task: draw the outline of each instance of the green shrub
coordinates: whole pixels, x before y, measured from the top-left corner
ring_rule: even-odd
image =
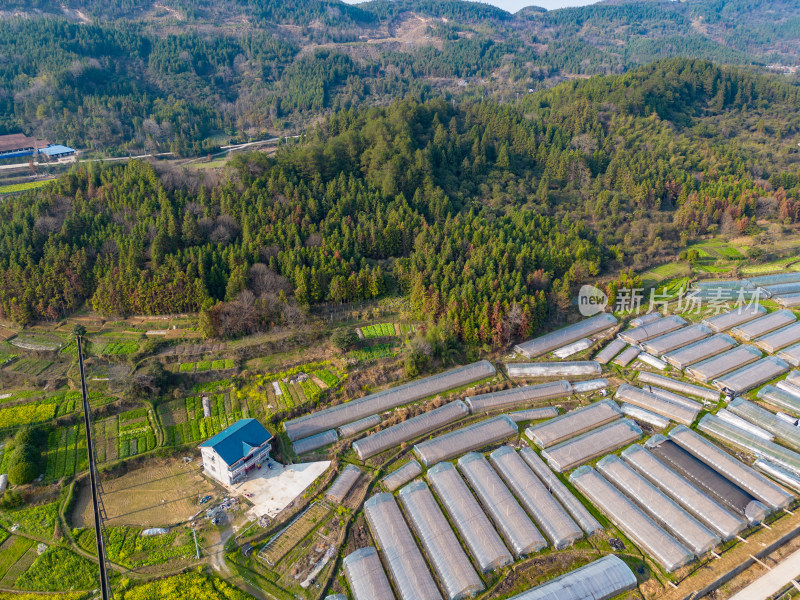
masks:
[[[28,460],[21,460],[12,465],[9,469],[8,476],[9,483],[13,485],[23,485],[31,482],[38,476],[39,470],[36,464]]]

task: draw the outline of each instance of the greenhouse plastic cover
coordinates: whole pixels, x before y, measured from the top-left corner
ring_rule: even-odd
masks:
[[[796,344],[780,351],[776,355],[781,358],[794,367],[800,366],[800,344]]]
[[[657,312],[652,312],[633,319],[629,323],[630,327],[633,328],[648,324],[654,322],[663,318],[663,315]]]
[[[669,426],[670,422],[668,418],[662,416],[651,412],[633,404],[623,403],[620,408],[624,415],[636,421],[643,422],[660,429],[664,429]]]
[[[472,596],[484,589],[483,584],[464,551],[450,525],[427,485],[424,481],[418,480],[408,484],[397,493],[413,530],[420,541],[427,557],[446,593],[447,599],[456,600]]]
[[[426,477],[448,514],[451,521],[456,527],[479,568],[484,573],[512,563],[514,559],[493,527],[485,513],[452,463],[442,462],[428,470]]]
[[[794,323],[757,339],[755,343],[759,347],[769,353],[774,353],[800,341],[800,323]]]
[[[378,415],[373,415],[345,425],[338,428],[339,433],[341,437],[349,437],[378,425],[381,423],[381,417]]]
[[[730,372],[752,363],[758,360],[763,356],[762,352],[753,346],[743,345],[723,353],[712,358],[707,359],[685,369],[686,374],[702,382],[708,382]]]
[[[761,407],[742,398],[737,398],[729,403],[728,410],[738,416],[766,430],[786,445],[796,450],[800,450],[800,429],[786,422],[773,413]]]
[[[796,272],[792,273],[783,273],[750,277],[746,280],[753,286],[761,286],[785,283],[796,282],[800,281],[800,272]]]
[[[775,386],[780,389],[789,393],[795,396],[800,396],[800,388],[797,384],[790,383],[788,379],[776,382]]]
[[[406,464],[385,476],[381,481],[385,488],[391,491],[395,490],[418,476],[423,472],[419,462],[413,459]]]
[[[632,345],[637,345],[681,328],[686,324],[685,319],[676,315],[672,315],[658,320],[651,323],[620,332],[619,337],[624,341]]]
[[[786,282],[788,283],[783,283],[761,286],[758,288],[769,297],[775,297],[784,295],[800,293],[800,282]]]
[[[712,280],[703,280],[692,283],[692,287],[698,289],[726,289],[737,290],[741,288],[746,289],[751,289],[753,286],[749,279],[716,279]]]
[[[735,427],[742,429],[759,438],[769,441],[774,441],[774,435],[759,426],[752,423],[728,410],[724,408],[717,411],[716,416],[720,419]]]
[[[636,423],[629,419],[622,419],[542,451],[542,455],[553,469],[559,472],[563,472],[571,469],[603,454],[613,451],[639,439],[642,435],[642,431]]]
[[[561,362],[521,363],[506,363],[506,369],[509,377],[514,378],[557,377],[595,375],[599,375],[602,371],[601,366],[595,361],[567,361]]]
[[[766,308],[759,304],[754,303],[739,307],[727,312],[722,313],[706,318],[701,322],[716,332],[724,332],[766,314],[767,312]]]
[[[525,435],[542,449],[579,434],[619,418],[622,414],[616,404],[610,400],[605,400],[568,412],[547,422],[529,427],[525,430]]]
[[[642,352],[637,357],[638,360],[650,366],[659,370],[663,370],[667,369],[668,365],[667,363],[648,353]]]
[[[524,355],[529,358],[535,358],[583,338],[590,336],[610,328],[617,324],[617,320],[612,314],[602,313],[592,317],[515,346],[515,351]]]
[[[741,394],[773,379],[786,372],[790,369],[789,365],[781,359],[774,356],[770,356],[714,380],[713,384],[721,390],[725,389],[730,390],[737,394]]]
[[[654,485],[631,468],[618,457],[612,454],[601,459],[596,466],[597,471],[667,531],[699,557],[711,550],[720,543],[720,539],[705,526],[700,523]]]
[[[663,335],[645,342],[642,345],[644,350],[656,356],[660,356],[669,352],[709,337],[712,333],[710,328],[701,324],[694,324],[676,331]]]
[[[759,458],[754,463],[755,468],[785,486],[797,492],[800,492],[800,477],[777,464]]]
[[[680,425],[669,432],[669,437],[687,451],[751,494],[767,506],[773,509],[779,509],[784,508],[792,502],[792,496],[753,470],[731,456],[714,444],[684,426]]]
[[[719,393],[718,391],[702,387],[684,382],[662,375],[644,372],[640,372],[638,376],[639,381],[648,384],[660,386],[664,388],[692,396],[707,399],[715,402],[719,400]]]
[[[583,466],[575,471],[570,477],[570,482],[592,501],[595,506],[600,510],[650,556],[666,570],[671,572],[693,560],[693,553],[674,539],[615,487],[589,466]]]
[[[338,427],[421,399],[495,375],[497,371],[489,361],[483,360],[392,388],[285,422],[284,428],[290,440],[294,441],[334,427]]]
[[[394,595],[387,577],[383,569],[377,550],[373,547],[366,547],[354,551],[343,559],[343,569],[354,600],[394,599]]]
[[[608,600],[636,587],[637,583],[636,577],[624,561],[613,555],[608,555],[595,561],[511,598],[508,600]]]
[[[736,346],[737,342],[729,335],[720,333],[670,352],[666,353],[663,357],[664,360],[674,367],[681,369],[726,351]]]
[[[427,467],[443,460],[447,460],[508,438],[518,434],[518,428],[515,422],[506,415],[501,415],[468,426],[415,445],[414,451],[423,464]]]
[[[547,546],[547,542],[534,525],[524,510],[482,454],[472,452],[465,455],[458,460],[458,468],[464,476],[480,502],[515,555],[521,557],[538,551]]]
[[[630,346],[622,351],[613,361],[613,363],[621,367],[625,367],[631,363],[641,352],[639,348],[634,346]]]
[[[728,510],[694,486],[689,481],[672,470],[639,444],[633,444],[621,452],[623,460],[660,489],[718,535],[723,540],[727,541],[747,527],[747,523],[741,518]]]
[[[604,378],[599,378],[597,379],[587,380],[573,383],[572,388],[574,393],[584,393],[598,390],[606,388],[609,386],[608,380]]]
[[[325,597],[325,600],[348,600],[346,596],[342,594],[333,594]],[[387,598],[393,598],[393,596],[387,596]]]
[[[595,355],[594,360],[604,365],[611,361],[617,354],[623,350],[627,344],[623,340],[616,338],[607,345]]]
[[[654,412],[679,423],[691,425],[702,407],[698,406],[694,408],[665,399],[654,394],[627,384],[622,384],[618,389],[615,397],[617,401],[624,401],[636,405],[649,411]]]
[[[517,423],[528,421],[551,419],[557,417],[559,414],[558,410],[554,407],[544,407],[540,408],[536,408],[528,409],[507,413],[508,416]]]
[[[758,391],[757,398],[776,407],[788,412],[796,416],[800,416],[800,396],[797,395],[772,385],[766,385]]]
[[[663,399],[667,400],[675,404],[682,405],[695,410],[700,410],[704,407],[701,403],[671,391],[647,384],[641,387],[648,392]]]
[[[341,503],[357,481],[361,474],[361,470],[357,467],[353,465],[347,465],[341,472],[337,478],[327,491],[326,498],[332,500],[337,503]]]
[[[549,468],[533,449],[527,446],[520,449],[520,455],[534,473],[550,492],[560,503],[574,520],[588,536],[603,530],[602,526],[588,510],[568,489]]]
[[[795,293],[791,294],[788,294],[777,297],[775,300],[778,304],[785,308],[791,308],[795,307],[800,306],[800,293]]]
[[[568,381],[558,381],[541,384],[517,387],[497,392],[489,393],[465,398],[465,402],[473,414],[480,412],[511,407],[530,402],[569,397],[572,393],[572,387]]]
[[[374,539],[382,553],[390,575],[402,600],[442,600],[442,597],[410,530],[393,496],[387,493],[381,493],[373,496],[363,504],[365,515]]]
[[[730,331],[733,335],[747,341],[752,340],[790,324],[796,322],[796,317],[792,311],[785,309],[781,309],[734,328]]]
[[[504,446],[490,454],[489,460],[505,482],[533,518],[539,528],[550,541],[553,547],[558,550],[568,547],[575,541],[583,537],[583,531],[572,519],[565,510],[548,491],[543,484],[526,463],[512,447]]]
[[[296,455],[300,455],[323,447],[335,443],[339,439],[336,430],[332,429],[293,442],[293,449]]]
[[[394,447],[399,446],[404,442],[414,439],[436,429],[465,417],[470,413],[466,405],[460,399],[414,417],[353,442],[352,447],[362,461]]]
[[[786,378],[786,382],[792,383],[794,385],[800,387],[800,370],[793,370],[788,374]]]
[[[589,338],[584,338],[577,341],[557,349],[552,354],[558,358],[564,359],[592,347],[593,343]]]

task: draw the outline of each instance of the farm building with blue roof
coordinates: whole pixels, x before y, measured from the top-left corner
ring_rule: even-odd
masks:
[[[243,479],[249,471],[259,466],[262,461],[266,460],[271,449],[272,434],[254,418],[240,420],[200,445],[204,469],[206,474],[224,485],[229,486]]]

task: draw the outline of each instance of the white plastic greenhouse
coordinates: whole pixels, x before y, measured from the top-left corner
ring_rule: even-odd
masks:
[[[784,486],[797,492],[800,492],[800,477],[788,470],[776,464],[764,459],[757,459],[754,463],[754,467],[758,470]]]
[[[567,547],[584,536],[582,530],[572,519],[565,510],[548,491],[526,463],[512,447],[504,446],[490,454],[489,460],[506,484],[511,489],[555,549],[559,550]]]
[[[691,365],[731,349],[737,345],[737,342],[730,336],[726,334],[716,334],[710,337],[688,345],[676,350],[666,353],[662,358],[669,364],[679,369],[683,369]]]
[[[696,380],[706,383],[758,360],[763,356],[762,352],[753,346],[743,345],[718,355],[695,364],[685,369],[685,373]]]
[[[386,489],[392,492],[413,479],[422,474],[422,469],[418,461],[413,459],[384,477],[381,482]]]
[[[623,403],[620,407],[623,414],[628,417],[636,421],[644,423],[659,429],[664,429],[669,426],[670,422],[668,418],[662,416],[651,412],[633,404]]]
[[[652,313],[647,313],[639,317],[632,319],[629,323],[630,327],[633,328],[652,323],[659,320],[663,318],[663,314],[656,312],[650,312]]]
[[[572,385],[573,393],[585,393],[607,388],[609,384],[608,380],[604,378],[595,379],[576,382]]]
[[[624,561],[613,555],[608,555],[604,557],[511,598],[508,600],[608,600],[636,587],[637,583],[636,577]]]
[[[561,362],[521,363],[506,363],[506,369],[509,377],[514,378],[544,378],[559,377],[588,376],[599,375],[602,371],[601,366],[595,361],[566,361]]]
[[[495,367],[487,360],[477,362],[392,388],[285,422],[284,428],[290,440],[294,441],[332,428],[341,426],[442,392],[496,375]]]
[[[646,410],[657,413],[676,422],[691,425],[702,407],[699,405],[694,408],[681,404],[676,403],[639,388],[634,387],[628,384],[621,384],[618,389],[615,397],[618,402],[626,402],[640,407]]]
[[[761,407],[742,398],[737,398],[729,403],[728,410],[736,415],[769,432],[786,445],[796,450],[800,450],[800,428],[794,426],[781,419],[771,412]]]
[[[671,391],[648,384],[645,384],[641,387],[652,394],[676,404],[688,407],[690,409],[699,411],[703,408],[703,404]]]
[[[800,323],[796,322],[757,339],[755,343],[760,348],[768,353],[773,354],[800,341]]]
[[[554,407],[544,407],[540,408],[528,409],[507,413],[508,416],[517,423],[538,420],[542,420],[554,418],[559,415],[558,409]]]
[[[641,438],[642,432],[638,425],[629,419],[621,419],[552,447],[547,448],[542,451],[542,455],[553,470],[560,472],[564,472],[587,462],[597,457],[620,448]]]
[[[484,589],[483,583],[471,564],[432,493],[424,481],[418,480],[405,485],[397,494],[414,532],[421,543],[427,558],[444,589],[449,600],[459,600],[473,596]]]
[[[716,332],[724,332],[741,325],[766,314],[767,312],[766,308],[759,304],[753,303],[722,313],[706,318],[701,322]]]
[[[800,396],[797,395],[772,385],[767,385],[760,389],[756,397],[762,401],[788,412],[796,416],[800,416]]]
[[[533,339],[515,346],[515,351],[524,355],[529,358],[535,358],[583,338],[588,337],[616,326],[617,320],[612,314],[602,313],[561,329]]]
[[[564,380],[542,384],[517,387],[497,392],[489,393],[465,398],[465,402],[473,414],[499,409],[504,409],[532,402],[569,397],[572,393],[572,387],[569,382]]]
[[[461,400],[457,400],[382,430],[353,442],[352,447],[362,461],[403,443],[421,436],[431,431],[468,416],[469,411],[465,403]]]
[[[709,400],[715,402],[719,400],[719,392],[713,390],[673,379],[663,375],[641,372],[638,377],[639,381],[647,384],[659,386],[673,391],[692,396]]]
[[[458,460],[458,468],[466,479],[481,504],[516,557],[525,556],[536,552],[547,546],[547,542],[534,525],[524,510],[482,454],[472,452],[465,455]]]
[[[595,355],[594,360],[603,365],[607,364],[620,352],[624,349],[627,344],[623,340],[616,338],[607,345]]]
[[[800,282],[800,272],[792,272],[790,273],[781,273],[751,277],[746,280],[753,286],[762,286],[795,282]]]
[[[794,367],[800,366],[800,344],[795,344],[778,352],[777,355],[780,359],[781,358]]]
[[[500,415],[439,436],[427,441],[419,443],[414,446],[414,451],[423,464],[427,467],[441,461],[450,459],[509,438],[518,434],[518,428],[515,422],[506,415]]]
[[[563,360],[573,355],[588,349],[592,347],[593,343],[591,339],[587,338],[583,338],[553,351],[553,355],[558,358]]]
[[[628,366],[641,352],[639,348],[635,346],[629,346],[619,354],[613,361],[613,363],[619,366],[624,367]]]
[[[579,468],[570,477],[570,482],[592,501],[594,505],[650,556],[667,571],[671,572],[692,561],[694,557],[690,551],[673,538],[622,493],[592,468],[587,465]]]
[[[373,496],[364,503],[365,516],[373,536],[382,554],[390,575],[402,600],[442,600],[442,597],[410,530],[393,496],[387,493],[381,493]]]
[[[621,412],[615,403],[610,400],[604,400],[572,411],[541,424],[534,425],[525,430],[525,435],[542,449],[620,418]]]
[[[746,341],[750,341],[795,322],[797,318],[792,311],[785,309],[781,309],[758,318],[745,324],[735,327],[731,331],[732,335]]]
[[[768,441],[773,441],[775,436],[759,426],[752,423],[724,408],[717,411],[716,416],[720,419],[735,427],[737,427],[746,431],[755,436]]]
[[[431,486],[448,514],[451,521],[457,529],[481,572],[486,573],[512,563],[514,559],[493,527],[485,513],[452,463],[442,462],[429,469],[426,476]]]
[[[637,356],[637,360],[642,362],[649,366],[662,371],[667,369],[668,365],[667,363],[656,357],[651,354],[644,352],[642,352]]]
[[[339,433],[341,437],[349,437],[366,430],[374,427],[380,424],[382,420],[379,415],[373,415],[342,426],[338,428]]]
[[[623,331],[618,334],[620,339],[632,345],[638,345],[652,339],[682,328],[686,323],[685,319],[676,315],[671,315],[650,323],[631,329]]]
[[[361,470],[357,467],[353,465],[346,465],[326,493],[326,498],[338,504],[342,502],[358,479],[361,474]]]
[[[293,442],[293,449],[296,455],[300,455],[329,445],[335,443],[339,439],[336,430],[332,429]]]
[[[761,359],[749,365],[715,379],[712,383],[721,390],[729,390],[737,394],[741,394],[751,390],[781,375],[790,369],[789,365],[781,359],[774,356],[770,356]]]
[[[778,297],[786,295],[800,293],[800,281],[794,282],[779,283],[761,286],[758,288],[768,296],[766,297]]]
[[[701,324],[694,324],[647,341],[642,344],[642,348],[647,352],[656,356],[661,356],[671,351],[699,341],[711,336],[712,332],[710,328]]]
[[[800,293],[793,293],[779,296],[774,299],[776,303],[777,303],[784,308],[795,308],[800,306]]]
[[[380,560],[377,550],[373,547],[366,547],[354,551],[343,559],[343,569],[354,600],[374,600],[379,599],[394,600],[394,595]],[[346,600],[346,596],[341,597]]]

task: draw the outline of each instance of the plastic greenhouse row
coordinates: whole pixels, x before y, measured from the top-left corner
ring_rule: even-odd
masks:
[[[569,397],[573,391],[570,383],[564,380],[542,384],[517,387],[497,392],[489,393],[465,398],[465,402],[473,414],[484,411],[489,411],[497,409],[504,409],[530,402]]]
[[[381,481],[384,487],[388,490],[392,492],[418,476],[422,473],[422,469],[418,461],[412,459],[401,467],[385,476]]]
[[[757,395],[758,399],[790,413],[796,416],[800,416],[800,396],[796,395],[792,393],[772,385],[767,385],[760,389]]]
[[[293,442],[293,449],[296,455],[300,455],[329,445],[335,443],[339,439],[336,430],[332,429]]]
[[[603,600],[617,596],[636,587],[637,583],[636,577],[628,566],[619,558],[613,555],[609,555],[604,557],[511,598],[508,600]]]
[[[529,358],[534,358],[565,346],[580,339],[591,336],[616,326],[617,320],[612,314],[602,313],[561,329],[544,335],[515,346],[515,351],[524,355]]]
[[[701,322],[717,333],[728,331],[761,316],[765,315],[767,311],[765,307],[759,304],[754,303],[706,318]]]
[[[647,341],[642,344],[643,349],[653,355],[661,356],[669,352],[709,337],[712,333],[710,328],[701,324],[695,324]]]
[[[341,503],[355,484],[361,474],[361,470],[357,467],[353,465],[347,465],[329,488],[326,494],[326,498],[337,503]]]
[[[742,398],[737,398],[729,403],[728,410],[734,414],[766,430],[775,436],[779,440],[788,446],[796,450],[800,450],[800,429],[779,418],[773,413],[761,407]]]
[[[793,294],[788,294],[777,297],[775,301],[784,308],[794,308],[800,305],[800,293],[791,293]]]
[[[645,314],[640,317],[635,318],[630,321],[629,324],[631,328],[636,328],[659,320],[664,317],[661,313],[657,312],[651,312]]]
[[[767,353],[773,354],[800,341],[800,323],[796,322],[757,339],[755,344]]]
[[[744,324],[731,329],[731,334],[743,340],[750,341],[790,324],[796,322],[796,317],[792,311],[783,309],[767,314]]]
[[[695,400],[690,399],[684,396],[668,390],[648,384],[646,386],[646,391],[658,397],[669,401],[675,404],[683,406],[693,410],[699,411],[704,407],[701,403]]]
[[[759,290],[763,292],[768,297],[779,297],[784,295],[800,293],[800,281],[793,282],[789,282],[760,286]]]
[[[676,403],[639,388],[626,384],[622,384],[618,389],[615,397],[617,401],[630,403],[644,409],[661,415],[668,418],[673,421],[687,425],[691,425],[694,421],[701,408],[700,404],[696,408],[691,408],[685,405]]]
[[[726,334],[716,334],[710,337],[688,345],[676,350],[666,353],[663,357],[666,362],[679,369],[683,369],[708,358],[729,350],[737,345],[737,342],[730,336]]]
[[[685,371],[687,375],[701,382],[706,383],[711,381],[754,362],[762,357],[762,352],[753,346],[743,345],[688,367]]]
[[[730,390],[736,394],[741,394],[751,390],[777,377],[790,370],[789,365],[779,357],[769,356],[761,359],[747,366],[713,380],[713,384],[721,390]]]
[[[595,355],[594,360],[603,365],[607,364],[625,348],[627,344],[623,340],[616,338],[607,345]]]
[[[759,426],[754,424],[735,414],[727,409],[721,409],[715,414],[719,419],[733,426],[744,430],[760,438],[769,441],[774,441],[774,435]]]
[[[600,375],[602,371],[601,366],[595,361],[576,361],[566,362],[519,363],[506,363],[506,369],[509,377],[514,378],[534,378],[557,377],[586,376]]]
[[[554,471],[563,472],[569,470],[604,454],[615,450],[641,438],[642,432],[638,425],[630,419],[621,419],[562,443],[542,451],[542,455]]]
[[[669,426],[670,422],[668,418],[662,416],[651,412],[633,404],[623,403],[620,407],[622,413],[626,416],[637,421],[645,423],[659,429],[664,429]]]
[[[645,352],[641,352],[637,357],[637,360],[642,362],[654,368],[662,371],[668,369],[668,364],[662,360],[656,357],[649,353]]]
[[[609,400],[603,400],[572,411],[544,423],[529,427],[525,431],[525,435],[541,448],[545,448],[614,420],[620,418],[621,412],[615,403]]]
[[[368,429],[370,429],[380,424],[382,420],[379,415],[373,415],[339,427],[338,430],[341,437],[350,437]]]
[[[373,547],[366,547],[357,550],[347,556],[343,560],[344,572],[354,600],[373,600],[380,598],[393,599],[394,595],[387,577],[383,569],[377,550]]]
[[[764,459],[757,459],[754,463],[754,467],[758,470],[796,492],[800,492],[800,477],[782,467]]]
[[[719,392],[715,390],[709,389],[677,380],[662,375],[643,372],[638,375],[639,381],[653,385],[660,386],[667,389],[691,396],[706,399],[715,402],[719,400]]]
[[[529,421],[550,419],[558,416],[559,414],[558,410],[554,407],[544,407],[540,408],[536,408],[528,409],[507,413],[509,417],[517,423]]]
[[[417,456],[426,467],[431,466],[438,462],[456,457],[473,450],[501,441],[518,434],[518,428],[515,422],[506,415],[501,415],[468,426],[415,445],[414,450]]]
[[[770,275],[765,275],[747,278],[745,281],[749,282],[753,286],[757,287],[762,286],[800,281],[800,272],[796,272],[792,273],[782,273]]]
[[[630,364],[633,360],[637,358],[641,352],[639,348],[635,346],[629,346],[619,354],[612,362],[618,366],[625,367]]]
[[[608,379],[602,378],[576,382],[572,384],[573,393],[584,393],[604,389],[609,386]]]
[[[682,317],[675,315],[671,315],[647,324],[627,330],[623,331],[618,334],[620,339],[631,345],[638,345],[650,340],[684,327],[686,322]]]
[[[781,358],[794,367],[800,366],[800,342],[798,344],[791,346],[780,351],[776,355]]]
[[[563,360],[573,355],[588,349],[592,347],[593,343],[590,338],[583,338],[575,342],[566,345],[553,351],[553,355],[558,358]]]

